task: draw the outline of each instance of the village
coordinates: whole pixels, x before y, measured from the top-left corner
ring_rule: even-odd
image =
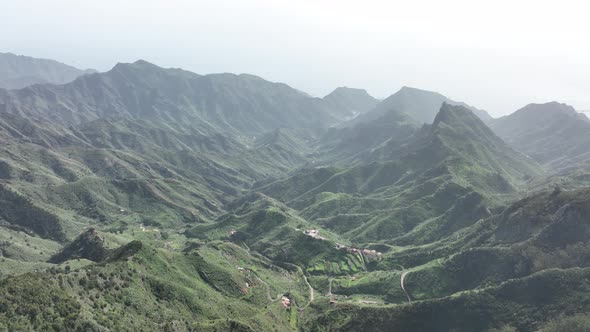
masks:
[[[335,243],[335,248],[339,250],[344,250],[350,253],[355,254],[359,254],[365,259],[377,259],[381,257],[382,253],[375,250],[360,248],[349,247],[339,243]],[[316,239],[325,240],[327,239],[319,235],[319,230],[315,229],[309,229],[304,231],[304,235],[305,234]]]

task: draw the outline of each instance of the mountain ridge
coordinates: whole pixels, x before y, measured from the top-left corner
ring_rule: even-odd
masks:
[[[460,105],[468,108],[474,112],[485,122],[490,120],[491,116],[485,111],[477,109],[462,102],[456,102],[436,92],[418,89],[404,86],[398,91],[380,102],[375,108],[368,112],[363,116],[356,118],[353,123],[365,122],[372,121],[382,116],[388,112],[401,112],[405,113],[413,119],[419,124],[426,123],[431,124],[443,103],[447,103],[455,105]]]
[[[556,102],[541,104],[530,104],[509,115],[491,121],[491,128],[509,144],[518,150],[530,156],[548,169],[558,171],[590,160],[590,122],[587,117],[579,113],[571,106]]]
[[[269,82],[252,75],[217,74],[201,75],[178,69],[165,69],[141,60],[131,64],[118,64],[108,72],[83,76],[70,83],[61,86],[49,85],[38,85],[18,90],[0,91],[0,111],[30,116],[43,117],[48,120],[69,123],[79,123],[115,115],[134,117],[148,117],[167,121],[190,122],[209,132],[213,130],[220,132],[229,131],[238,134],[250,134],[282,127],[322,127],[337,121],[332,112],[319,98],[311,98],[285,84]],[[258,121],[250,120],[254,115]]]
[[[332,105],[335,109],[339,109],[344,113],[347,118],[353,118],[370,110],[376,106],[378,102],[378,100],[368,94],[366,90],[346,87],[338,87],[329,94],[323,97],[322,99]]]
[[[92,69],[82,70],[53,60],[36,58],[10,53],[0,53],[0,88],[7,89],[19,89],[30,85],[47,83],[60,84],[68,83],[80,76],[97,72]]]
[[[578,172],[570,177],[543,167],[489,127],[502,119],[483,119],[477,110],[433,92],[404,87],[382,106],[362,89],[339,88],[324,98],[314,98],[285,84],[269,82],[255,75],[226,73],[201,75],[177,68],[162,68],[141,59],[133,63],[119,63],[110,72],[85,75],[66,85],[37,85],[18,90],[0,90],[0,293],[0,330],[26,330],[267,331],[278,330],[425,330],[487,331],[491,329],[537,331],[559,314],[578,314],[588,310],[590,251],[589,233],[590,189],[577,189],[590,181],[578,163],[562,161]],[[554,110],[582,128],[586,123],[567,107],[550,104],[550,114]]]

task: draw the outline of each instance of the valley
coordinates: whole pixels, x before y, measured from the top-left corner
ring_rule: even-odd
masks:
[[[531,104],[506,117],[494,118],[482,110],[434,92],[407,87],[380,101],[363,90],[341,87],[322,98],[248,74],[197,74],[177,68],[169,69],[141,60],[117,65],[107,72],[87,73],[68,82],[43,83],[12,89],[0,89],[0,293],[0,330],[89,331],[130,330],[155,331],[501,331],[538,331],[555,318],[590,313],[590,174],[588,170],[590,119],[569,106],[557,103]]]

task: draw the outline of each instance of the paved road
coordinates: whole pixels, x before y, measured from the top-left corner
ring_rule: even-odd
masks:
[[[408,302],[411,302],[411,298],[409,294],[406,290],[404,282],[407,275],[410,271],[406,271],[401,274],[400,283],[401,288],[405,294],[408,300]]]

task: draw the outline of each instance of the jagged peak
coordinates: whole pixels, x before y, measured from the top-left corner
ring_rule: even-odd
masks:
[[[48,262],[59,263],[72,259],[82,258],[91,260],[97,262],[103,260],[106,256],[108,252],[104,244],[104,240],[98,233],[95,228],[90,228],[80,234],[71,242],[61,250],[50,258]]]
[[[474,140],[500,146],[506,145],[473,111],[461,105],[454,105],[444,101],[431,127],[431,134],[438,135],[443,131],[448,133],[447,128],[457,133],[465,140]]]
[[[456,119],[461,119],[465,120],[468,118],[472,118],[473,120],[481,122],[482,125],[485,125],[472,111],[465,107],[461,105],[453,105],[446,102],[443,102],[440,109],[435,118],[433,122],[433,126],[435,127],[440,125],[440,123],[444,123],[451,124]]]

